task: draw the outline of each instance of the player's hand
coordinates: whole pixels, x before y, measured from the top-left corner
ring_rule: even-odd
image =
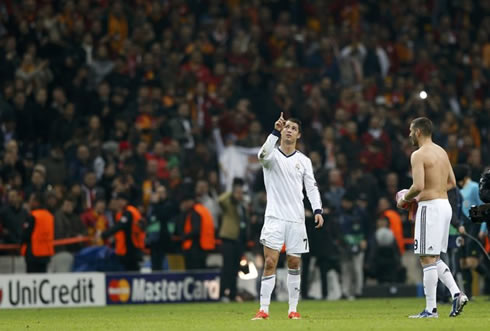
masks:
[[[465,227],[464,226],[460,226],[458,229],[458,231],[460,234],[464,234],[465,232]]]
[[[324,222],[324,220],[321,214],[316,214],[315,217],[315,224],[316,224],[315,228],[321,228],[323,226]]]
[[[286,122],[284,118],[283,117],[283,112],[281,112],[280,118],[276,121],[274,127],[277,131],[281,132],[284,127]]]
[[[410,206],[410,202],[407,202],[403,197],[401,198],[397,201],[397,206],[399,209],[403,209],[408,210]]]

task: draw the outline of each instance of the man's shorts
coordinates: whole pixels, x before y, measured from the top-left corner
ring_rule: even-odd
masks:
[[[281,251],[284,244],[286,247],[286,253],[289,255],[298,255],[309,252],[309,244],[307,236],[306,227],[304,223],[297,223],[283,220],[271,217],[265,217],[264,224],[261,232],[260,241],[261,244],[273,250]]]
[[[420,255],[440,255],[441,252],[447,252],[450,223],[452,215],[452,208],[447,199],[433,199],[435,200],[422,201],[418,203],[418,207],[416,215],[415,228],[414,253]]]

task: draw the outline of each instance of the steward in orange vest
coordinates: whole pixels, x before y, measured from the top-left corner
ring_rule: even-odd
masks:
[[[182,200],[180,206],[182,211],[181,226],[180,232],[182,235],[182,248],[186,265],[186,269],[204,269],[206,266],[206,261],[207,251],[215,250],[215,233],[213,217],[207,208],[201,204],[195,202],[193,195],[188,193]]]
[[[27,269],[27,273],[45,273],[50,259],[54,254],[54,216],[48,210],[43,208],[44,199],[42,193],[32,193],[28,202],[31,210],[30,215],[24,223],[24,227],[21,250],[21,253],[25,258]]]
[[[119,211],[116,215],[115,220],[115,225],[111,228],[105,231],[102,235],[102,239],[106,239],[111,236],[114,236],[115,242],[115,251],[126,271],[139,271],[140,269],[139,263],[142,257],[142,251],[145,246],[145,235],[142,216],[138,209],[128,204],[129,197],[124,193],[119,193],[116,198],[116,201]]]

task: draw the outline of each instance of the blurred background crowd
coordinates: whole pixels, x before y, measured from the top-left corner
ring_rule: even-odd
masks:
[[[395,207],[394,194],[411,183],[409,158],[413,148],[407,138],[410,120],[420,116],[429,117],[435,124],[434,140],[446,149],[453,164],[468,164],[475,181],[489,162],[490,122],[490,3],[486,1],[452,0],[330,0],[224,0],[77,0],[5,0],[0,3],[0,242],[20,243],[26,210],[25,204],[32,193],[42,193],[55,219],[56,239],[88,235],[92,240],[85,245],[102,245],[111,243],[100,235],[114,224],[114,213],[118,211],[117,194],[121,193],[143,214],[147,228],[146,243],[157,261],[167,253],[185,249],[176,238],[186,233],[184,222],[189,200],[203,204],[212,215],[216,235],[230,260],[239,260],[244,249],[261,254],[258,242],[266,201],[262,173],[256,154],[280,113],[303,120],[303,133],[298,148],[311,158],[324,205],[326,225],[322,231],[310,230],[311,254],[303,258],[306,271],[312,255],[323,275],[332,268],[340,275],[344,297],[360,296],[366,276],[386,282],[407,280],[402,257],[410,252],[413,224]],[[57,252],[77,253],[85,244],[56,247]],[[307,215],[307,226],[312,225],[311,211]]]

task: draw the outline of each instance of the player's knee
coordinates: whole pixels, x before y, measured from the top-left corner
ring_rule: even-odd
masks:
[[[420,261],[422,265],[422,266],[435,263],[437,262],[437,256],[422,256],[420,257]]]
[[[298,258],[292,257],[288,257],[288,268],[291,269],[299,269],[300,267],[300,259]]]
[[[267,256],[266,258],[265,256],[265,263],[264,268],[268,271],[273,271],[275,269],[277,261],[276,260],[274,257]]]

